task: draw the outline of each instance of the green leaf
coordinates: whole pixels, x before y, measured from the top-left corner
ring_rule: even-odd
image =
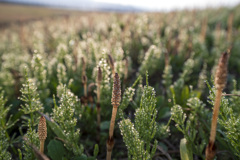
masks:
[[[64,156],[66,152],[66,151],[63,144],[59,141],[55,140],[51,140],[48,145],[47,147],[48,151],[48,155],[50,156],[52,160],[61,160]]]
[[[18,150],[18,156],[19,160],[22,160],[22,152],[19,148]]]
[[[180,150],[181,160],[193,160],[193,155],[191,147],[190,148],[189,144],[185,138],[183,138],[182,140],[181,138],[180,146]]]
[[[110,121],[103,121],[105,122],[101,122],[100,127],[101,130],[105,130],[109,129],[110,123]]]
[[[190,96],[189,92],[189,88],[186,86],[185,86],[182,91],[181,94],[181,98],[182,104],[186,104],[184,103],[188,100],[186,99],[189,99],[189,94]]]
[[[139,82],[141,82],[142,76],[140,74],[133,84],[132,87],[133,89],[137,84]]]
[[[84,155],[79,156],[74,158],[73,160],[88,160],[87,156],[83,154]]]
[[[176,102],[175,93],[174,86],[172,84],[170,87],[171,94],[172,92],[173,103],[175,106]]]
[[[158,118],[160,119],[161,118],[165,118],[170,116],[171,114],[169,107],[163,107],[159,109],[158,112]]]
[[[202,93],[199,91],[198,91],[195,90],[191,92],[191,96],[189,97],[196,97],[200,99]]]
[[[66,136],[61,129],[58,124],[57,124],[53,121],[51,121],[46,118],[47,122],[47,123],[56,135],[60,138],[64,140],[68,139],[66,137]]]
[[[158,108],[162,108],[162,106],[164,106],[165,97],[163,96],[156,96],[157,104],[156,102],[156,106],[157,110]]]
[[[66,136],[58,124],[54,122],[54,120],[47,116],[47,115],[40,112],[37,112],[41,115],[44,116],[47,122],[48,126],[50,126],[50,127],[55,134],[60,138],[63,140],[66,140],[67,139]]]
[[[99,152],[99,148],[98,144],[95,144],[94,151],[94,157],[96,158]]]

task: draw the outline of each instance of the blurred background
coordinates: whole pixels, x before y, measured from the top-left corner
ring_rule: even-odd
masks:
[[[64,15],[68,14],[79,13],[79,11],[89,11],[118,12],[167,12],[180,10],[187,9],[196,9],[224,7],[231,7],[239,4],[240,0],[200,0],[180,0],[182,1],[174,0],[169,0],[165,1],[161,0],[137,0],[139,1],[131,0],[0,0],[0,24],[10,23],[16,21],[22,21],[34,19],[52,15]]]
[[[240,2],[239,0],[200,0],[202,1],[196,0],[169,0],[165,1],[161,0],[137,0],[139,1],[133,0],[50,0],[52,1],[46,0],[2,0],[2,2],[8,3],[12,3],[30,5],[37,5],[50,7],[54,7],[66,9],[88,10],[113,11],[165,11],[169,11],[183,9],[201,8],[212,7],[227,6],[231,6],[235,5]]]

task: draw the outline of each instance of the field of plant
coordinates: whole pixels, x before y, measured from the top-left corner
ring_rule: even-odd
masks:
[[[62,9],[50,8],[45,7],[37,6],[24,5],[7,3],[2,3],[0,0],[0,28],[4,27],[10,24],[11,23],[16,23],[16,22],[20,23],[29,22],[29,21],[39,19],[52,17],[61,15],[66,16],[70,14],[72,15],[81,14],[82,12],[74,10],[66,10]]]
[[[199,160],[203,159],[234,160],[240,159],[240,58],[240,5],[233,8],[210,9],[164,13],[91,13],[66,17],[49,18],[3,29],[0,29],[0,159],[9,160],[9,159],[30,160],[37,159],[50,160],[134,159],[179,160]]]

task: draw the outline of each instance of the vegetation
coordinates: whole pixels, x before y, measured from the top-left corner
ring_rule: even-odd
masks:
[[[49,159],[54,160],[67,159],[72,160],[91,159],[164,159],[171,160],[178,159],[187,160],[216,158],[222,160],[231,159],[235,160],[240,159],[240,111],[239,107],[240,85],[240,62],[240,5],[233,8],[210,9],[164,13],[138,13],[134,14],[126,13],[99,13],[83,14],[79,16],[59,17],[53,20],[45,19],[24,24],[19,27],[13,27],[0,30],[1,37],[0,42],[0,159]]]

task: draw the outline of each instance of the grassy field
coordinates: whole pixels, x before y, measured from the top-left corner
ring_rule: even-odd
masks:
[[[33,160],[37,158],[47,160],[76,160],[114,159],[121,160],[131,159],[136,160],[140,159],[145,160],[153,159],[158,160],[211,160],[215,157],[219,160],[240,160],[240,102],[239,98],[240,92],[240,7],[198,10],[186,10],[167,13],[123,13],[70,12],[44,8],[30,7],[25,10],[23,6],[8,6],[10,10],[0,9],[6,15],[12,15],[7,23],[18,22],[20,17],[26,17],[24,22],[13,27],[6,27],[0,31],[0,159]],[[65,14],[70,14],[67,18],[63,16],[49,18],[50,16]],[[36,18],[40,20],[28,21]],[[9,14],[11,8],[13,13]]]
[[[80,11],[66,10],[63,9],[49,8],[41,6],[36,6],[24,5],[16,4],[0,3],[0,26],[3,25],[9,24],[15,22],[25,22],[30,20],[34,20],[42,18],[46,18],[54,16],[78,14],[81,13]]]

